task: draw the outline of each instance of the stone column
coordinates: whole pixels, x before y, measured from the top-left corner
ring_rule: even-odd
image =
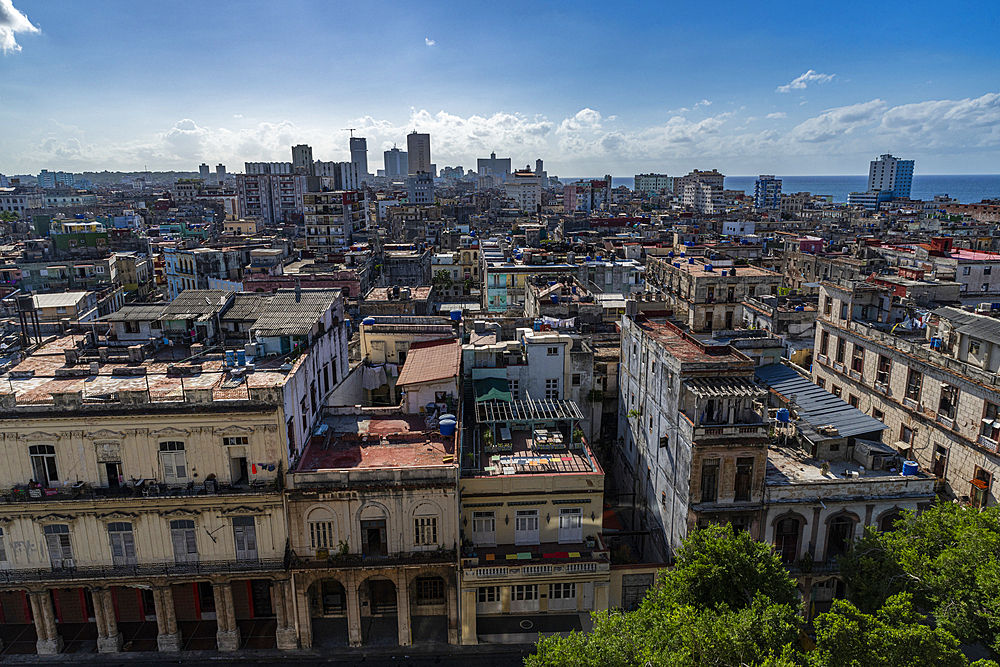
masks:
[[[463,588],[461,596],[462,606],[460,617],[461,617],[462,631],[461,643],[465,645],[478,645],[476,608],[477,600],[477,588]]]
[[[272,598],[274,603],[277,623],[276,632],[277,648],[284,650],[293,650],[298,648],[298,639],[296,634],[290,601],[290,582],[286,580],[277,580],[272,582]]]
[[[455,580],[457,574],[453,572],[449,572],[445,574],[445,579],[447,591],[448,634],[448,642],[453,645],[459,643],[459,615],[458,592]]]
[[[356,574],[353,570],[348,573],[346,584],[348,628],[349,636],[349,645],[353,647],[358,647],[362,645],[361,632],[360,602],[358,592],[358,583]]]
[[[303,585],[301,581],[295,590],[296,605],[295,609],[299,619],[299,640],[302,648],[312,648],[312,613],[313,609],[310,594],[309,587]]]
[[[111,589],[92,589],[92,599],[98,626],[98,650],[102,653],[115,653],[120,652],[123,642],[123,638],[118,630]]]
[[[410,622],[410,613],[408,589],[408,581],[407,574],[405,569],[400,568],[397,572],[397,580],[396,584],[397,596],[398,645],[403,646],[408,646],[412,643],[411,639]]]
[[[217,636],[218,651],[235,651],[239,649],[241,643],[240,630],[236,623],[234,605],[232,593],[232,587],[230,581],[219,584],[213,583],[213,592],[215,600],[218,627]]]
[[[63,638],[58,634],[51,595],[49,591],[45,591],[29,593],[36,631],[38,638],[36,642],[36,650],[39,655],[51,655],[60,653],[63,648]]]
[[[812,577],[808,577],[804,579],[802,587],[803,596],[802,607],[802,616],[807,624],[810,620],[812,602],[811,598],[812,590]]]
[[[177,627],[172,590],[169,585],[154,588],[153,592],[155,613],[158,627],[157,646],[160,652],[173,652],[180,651],[183,645],[181,634]]]

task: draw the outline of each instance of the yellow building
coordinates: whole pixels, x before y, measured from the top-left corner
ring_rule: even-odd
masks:
[[[476,441],[467,444],[462,462],[461,514],[464,537],[460,564],[462,643],[535,641],[539,632],[562,632],[582,628],[582,619],[592,611],[608,609],[611,578],[610,555],[602,540],[604,474],[577,427],[583,416],[575,402],[564,400],[502,400],[510,396],[493,397],[475,404]]]

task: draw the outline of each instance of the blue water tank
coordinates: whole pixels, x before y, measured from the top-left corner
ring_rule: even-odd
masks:
[[[790,421],[790,414],[788,408],[779,408],[776,413],[776,418],[778,422],[787,423]]]
[[[559,296],[557,295],[552,295],[550,296],[552,304],[558,304],[559,302]]]
[[[574,285],[572,287],[571,285],[571,290],[572,294],[577,294],[577,287],[578,286]]]
[[[693,265],[695,262],[694,258],[692,257],[690,258],[688,258],[688,264],[689,264]]]
[[[438,422],[441,435],[446,437],[453,436],[456,430],[457,423],[455,419],[445,419]]]
[[[704,266],[704,270],[708,272],[712,272],[713,270],[713,265],[711,264],[707,264]]]
[[[673,266],[679,268],[681,265],[681,263],[679,262],[675,262],[674,261]]]
[[[462,314],[462,310],[450,310],[450,316],[451,320],[457,322],[461,321]]]
[[[668,257],[674,257],[674,253],[673,251],[669,251],[668,253]]]
[[[236,349],[236,366],[246,366],[246,354],[244,349]]]
[[[910,460],[906,460],[903,464],[902,469],[902,476],[910,476],[917,475],[919,470],[918,462]]]
[[[685,257],[686,256],[686,252],[685,251],[681,251],[680,254],[681,257]]]
[[[795,312],[803,312],[804,310],[804,306],[800,305],[799,305],[794,308]]]
[[[235,350],[225,350],[225,365],[230,367],[234,365],[235,361]]]
[[[374,317],[366,317],[362,322],[363,325],[370,326],[375,325],[376,321]]]

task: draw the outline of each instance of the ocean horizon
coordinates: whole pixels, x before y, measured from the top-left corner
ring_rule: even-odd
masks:
[[[1000,198],[1000,175],[977,174],[973,175],[914,175],[910,197],[922,200],[932,200],[935,195],[947,195],[963,203],[977,203],[985,199]],[[850,192],[867,190],[867,175],[849,176],[776,176],[782,183],[782,192],[786,194],[802,192],[808,192],[815,195],[831,195],[834,202],[845,203]],[[743,191],[752,195],[757,176],[726,176],[723,184],[726,189]],[[611,176],[613,188],[622,185],[634,190],[634,177]],[[588,180],[601,177],[559,178],[565,184],[578,180]]]

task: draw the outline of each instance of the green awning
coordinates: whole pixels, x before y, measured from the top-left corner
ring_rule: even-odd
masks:
[[[474,386],[476,402],[495,400],[510,402],[512,397],[507,379],[499,378],[486,378],[474,381]]]

